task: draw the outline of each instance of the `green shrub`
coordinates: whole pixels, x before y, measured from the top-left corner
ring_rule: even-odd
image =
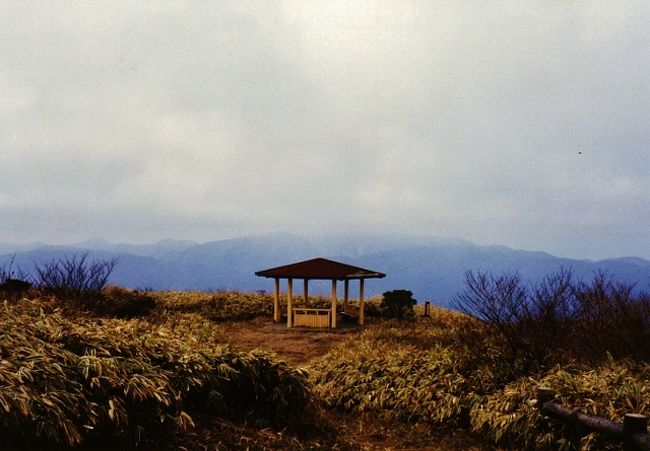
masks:
[[[369,299],[364,302],[364,315],[367,317],[381,317],[380,308],[380,304],[381,300],[376,297],[374,297]]]
[[[413,307],[416,305],[417,301],[412,297],[413,293],[407,290],[392,290],[384,293],[379,309],[381,316],[385,318],[395,318],[399,319],[406,318],[412,318],[414,315]]]

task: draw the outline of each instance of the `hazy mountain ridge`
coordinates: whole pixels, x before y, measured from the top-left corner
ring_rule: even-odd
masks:
[[[9,247],[0,244],[0,251],[7,253],[0,258],[0,265],[15,255],[15,263],[26,272],[33,273],[35,262],[43,262],[66,255],[87,251],[92,259],[118,258],[119,262],[110,280],[121,286],[162,290],[212,290],[217,289],[272,290],[272,281],[254,276],[255,271],[320,256],[387,273],[386,279],[371,280],[366,284],[368,295],[379,294],[386,290],[402,288],[412,290],[418,300],[432,299],[445,305],[463,286],[464,272],[469,269],[499,273],[506,271],[518,271],[524,279],[535,281],[547,274],[563,267],[572,269],[577,277],[590,279],[597,270],[607,271],[619,281],[636,282],[642,288],[646,288],[650,279],[650,261],[635,257],[614,258],[597,261],[568,259],[537,251],[516,250],[502,246],[481,246],[462,239],[429,236],[420,237],[407,235],[357,235],[335,234],[310,236],[286,233],[274,233],[266,235],[249,236],[199,244],[191,241],[164,240],[150,244],[114,244],[99,238],[69,246],[30,245]],[[328,285],[314,282],[313,293],[327,292]],[[352,293],[356,293],[356,284],[352,283]]]
[[[187,249],[200,243],[186,240],[180,240],[164,239],[155,243],[147,244],[112,243],[100,238],[96,238],[72,245],[74,247],[81,249],[95,250],[99,251],[103,250],[118,253],[129,254],[143,256],[150,256],[163,258],[169,254]]]

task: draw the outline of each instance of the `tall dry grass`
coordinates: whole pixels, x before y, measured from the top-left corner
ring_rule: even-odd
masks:
[[[400,423],[433,425],[444,428],[462,427],[481,434],[498,447],[505,449],[571,449],[570,438],[573,431],[560,423],[540,416],[536,406],[536,388],[540,385],[548,385],[556,389],[563,404],[589,414],[620,421],[625,413],[642,413],[650,416],[650,368],[647,363],[609,358],[597,365],[578,361],[522,374],[521,368],[513,368],[499,359],[500,351],[494,348],[496,341],[491,338],[491,330],[482,323],[465,315],[434,308],[431,317],[409,322],[382,322],[373,324],[353,341],[341,345],[313,364],[310,375],[315,390],[329,408],[358,415],[369,415]],[[583,437],[582,450],[621,449],[621,444],[615,444],[596,433]]]
[[[156,443],[169,431],[193,427],[192,415],[208,414],[264,426],[284,427],[303,424],[309,416],[311,399],[304,371],[290,367],[265,352],[233,352],[225,345],[216,345],[214,338],[208,345],[192,324],[181,321],[172,327],[143,320],[93,319],[80,315],[73,317],[64,316],[53,301],[23,301],[16,303],[3,303],[0,314],[0,438],[5,448],[62,448],[113,442],[122,447]]]

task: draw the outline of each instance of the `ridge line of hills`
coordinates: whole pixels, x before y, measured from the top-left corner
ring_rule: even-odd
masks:
[[[111,277],[111,282],[125,287],[161,290],[272,290],[271,281],[254,276],[255,271],[320,256],[387,273],[386,279],[373,280],[366,284],[366,291],[370,296],[394,289],[410,289],[419,301],[430,300],[446,305],[463,286],[464,274],[467,269],[493,272],[518,271],[522,278],[533,282],[561,268],[571,268],[577,278],[590,279],[596,271],[605,271],[617,281],[637,284],[645,289],[650,281],[650,261],[637,257],[611,258],[597,261],[562,258],[544,252],[517,250],[502,246],[482,246],[463,239],[431,236],[338,234],[322,235],[306,235],[278,232],[264,235],[248,236],[204,243],[168,239],[150,244],[112,243],[99,238],[72,245],[50,245],[39,243],[24,245],[0,244],[0,268],[14,256],[14,263],[27,273],[33,273],[35,263],[42,263],[71,254],[88,251],[91,259],[119,258],[119,262]],[[312,281],[309,292],[328,294],[329,284]],[[357,284],[351,284],[354,297]]]

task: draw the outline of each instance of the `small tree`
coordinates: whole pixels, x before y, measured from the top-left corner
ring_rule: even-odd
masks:
[[[574,291],[578,304],[574,333],[576,345],[581,351],[581,356],[593,360],[603,359],[606,352],[616,358],[629,357],[644,361],[650,361],[650,293],[637,289],[635,284],[615,281],[605,271],[598,271],[590,283],[582,282],[575,285]]]
[[[110,275],[117,264],[117,258],[88,262],[88,252],[81,254],[74,254],[52,260],[42,265],[35,264],[38,287],[47,292],[66,299],[81,300],[100,297],[102,289],[106,286]]]
[[[414,317],[414,312],[413,307],[418,302],[412,297],[413,293],[408,290],[394,290],[383,293],[383,298],[379,308],[381,316],[388,318],[396,318],[400,319]]]
[[[497,274],[468,271],[465,274],[465,289],[457,294],[452,301],[453,307],[484,322],[490,329],[500,351],[500,358],[515,369],[514,362],[524,371],[553,363],[558,353],[564,350],[571,337],[571,332],[577,312],[577,305],[572,284],[572,271],[562,268],[558,272],[549,274],[537,284],[524,283],[517,272]]]

